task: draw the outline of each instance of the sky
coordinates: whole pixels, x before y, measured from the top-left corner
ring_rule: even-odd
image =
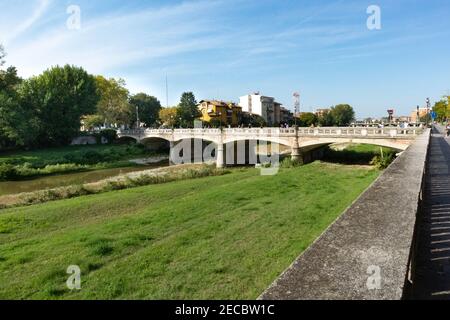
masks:
[[[69,64],[81,66],[91,73],[124,79],[131,93],[144,92],[155,96],[166,106],[166,76],[169,89],[169,105],[176,105],[182,92],[193,91],[197,99],[216,99],[239,102],[239,97],[257,91],[264,95],[272,96],[292,110],[294,92],[301,93],[301,111],[312,111],[342,103],[353,105],[358,118],[387,116],[387,109],[394,109],[397,115],[409,115],[417,105],[423,106],[428,96],[433,102],[450,93],[450,4],[448,0],[199,0],[192,1],[130,0],[0,0],[0,41],[8,52],[7,65],[15,65],[23,78],[39,74],[51,66]],[[373,13],[366,10],[372,5],[379,6],[381,15],[381,29],[368,29],[367,22]],[[77,15],[71,6],[79,8],[79,20]]]

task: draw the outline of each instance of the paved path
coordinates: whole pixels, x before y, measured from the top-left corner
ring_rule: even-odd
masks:
[[[450,138],[445,138],[443,133],[444,131],[443,127],[436,127],[432,133],[430,148],[429,162],[427,168],[426,181],[424,199],[424,210],[423,215],[418,222],[420,227],[418,235],[418,254],[416,258],[416,277],[414,281],[413,294],[413,298],[418,299],[450,299]]]

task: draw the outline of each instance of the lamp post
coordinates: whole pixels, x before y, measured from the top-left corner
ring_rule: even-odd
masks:
[[[426,99],[427,109],[427,126],[430,126],[431,124],[431,112],[430,108],[431,110],[430,98],[428,98]]]
[[[139,108],[140,107],[136,106],[136,113],[137,121],[136,123],[137,129],[140,129],[140,125],[139,112]]]

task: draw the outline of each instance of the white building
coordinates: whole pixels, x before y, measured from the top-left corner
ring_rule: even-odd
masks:
[[[258,93],[256,93],[240,97],[240,101],[239,106],[242,106],[242,111],[258,115],[265,119],[265,120],[269,126],[280,123],[280,110],[281,104],[277,103],[273,97],[263,96]]]

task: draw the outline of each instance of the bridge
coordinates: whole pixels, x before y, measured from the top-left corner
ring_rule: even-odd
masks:
[[[126,137],[134,139],[139,142],[154,139],[163,139],[170,143],[171,149],[178,142],[188,139],[197,139],[210,142],[217,145],[217,167],[224,167],[224,158],[223,154],[225,149],[224,145],[240,141],[263,141],[280,144],[291,148],[291,157],[295,160],[302,161],[305,153],[320,147],[336,143],[346,143],[369,144],[387,147],[402,151],[407,149],[410,144],[424,131],[419,128],[376,128],[334,127],[300,128],[295,127],[291,128],[243,128],[209,129],[198,128],[194,129],[156,129],[134,130],[118,130],[118,137],[122,138]]]

